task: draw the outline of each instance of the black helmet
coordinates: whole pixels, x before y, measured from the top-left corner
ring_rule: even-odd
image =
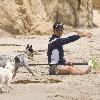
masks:
[[[53,26],[53,29],[57,31],[63,31],[64,30],[63,25],[61,22],[55,22]]]

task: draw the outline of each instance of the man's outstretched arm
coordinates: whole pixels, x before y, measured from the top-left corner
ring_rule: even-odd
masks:
[[[83,32],[77,31],[75,35],[70,36],[66,38],[57,38],[49,42],[49,46],[62,45],[64,45],[75,41],[81,38],[82,37],[84,37],[91,38],[91,34],[88,32]]]
[[[49,46],[55,46],[53,47],[58,46],[68,44],[68,43],[73,42],[79,39],[81,37],[78,35],[73,35],[71,36],[70,36],[66,38],[57,38],[49,42]]]

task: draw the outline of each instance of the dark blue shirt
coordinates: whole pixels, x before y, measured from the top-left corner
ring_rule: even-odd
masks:
[[[49,41],[48,46],[48,50],[47,54],[48,58],[48,63],[50,64],[54,63],[52,64],[62,64],[66,63],[66,60],[64,58],[64,54],[63,45],[67,44],[71,42],[73,42],[79,39],[80,37],[81,36],[77,35],[70,36],[66,38],[62,38],[58,36],[54,35],[53,34]]]

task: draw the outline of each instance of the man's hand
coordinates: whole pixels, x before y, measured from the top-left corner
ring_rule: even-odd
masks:
[[[78,34],[80,35],[78,36],[84,37],[91,38],[92,34],[88,32],[82,32]]]
[[[65,62],[65,66],[68,65],[69,66],[73,66],[73,63],[72,62],[68,62],[67,65]]]
[[[83,32],[75,30],[73,31],[78,33],[80,37],[84,37],[91,38],[92,34],[89,32],[84,32],[83,30]]]

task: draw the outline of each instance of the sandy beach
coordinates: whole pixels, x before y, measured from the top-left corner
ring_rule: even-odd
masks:
[[[0,100],[46,100],[100,100],[99,98],[100,96],[100,73],[98,73],[94,74],[90,73],[86,75],[80,75],[82,76],[76,75],[63,75],[55,76],[57,75],[52,76],[48,75],[48,72],[49,66],[31,66],[29,67],[33,70],[36,77],[34,77],[23,67],[24,68],[19,68],[18,72],[16,76],[12,81],[12,85],[14,89],[10,89],[9,93],[0,94]],[[1,37],[0,40],[0,54],[6,55],[10,55],[15,56],[19,54],[24,50],[25,50],[25,46],[28,44],[32,44],[33,46],[34,54],[33,58],[29,59],[30,63],[47,63],[47,47],[48,41],[50,36],[36,36],[34,35],[27,38],[22,38],[19,36],[17,37],[16,35],[16,38],[11,36],[7,37]],[[83,31],[87,31],[92,33],[93,35],[91,39],[83,38],[82,38],[75,42],[64,46],[65,54],[65,58],[68,59],[73,62],[87,62],[91,57],[96,56],[100,57],[100,28],[95,28],[91,29],[80,29]],[[76,66],[83,70],[84,70],[88,67],[86,66]],[[68,34],[64,34],[64,37],[68,36],[66,35]]]

